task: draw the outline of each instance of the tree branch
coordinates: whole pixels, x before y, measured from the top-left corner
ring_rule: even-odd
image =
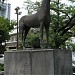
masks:
[[[59,29],[58,32],[59,32],[63,30],[70,25],[70,23],[74,22],[72,20],[75,18],[75,15],[72,17],[71,18],[66,25]],[[72,21],[72,22],[71,22]]]
[[[66,14],[68,16],[69,20],[70,18],[66,12],[63,11],[65,10],[61,10],[54,8],[50,7],[51,10],[55,10],[57,13],[59,11]]]
[[[65,28],[61,34],[59,35],[62,36],[70,29],[75,25],[75,21],[74,23],[75,18],[69,25],[69,27]]]

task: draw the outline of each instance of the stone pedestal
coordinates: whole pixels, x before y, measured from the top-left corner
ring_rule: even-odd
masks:
[[[5,57],[4,60],[4,75],[72,75],[72,62],[71,51],[67,50],[57,50],[45,49],[41,50],[43,49],[39,50],[35,50],[29,51],[30,50],[24,51],[17,51],[5,52],[4,57]]]

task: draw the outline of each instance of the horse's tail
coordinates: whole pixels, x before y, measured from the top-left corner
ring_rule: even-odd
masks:
[[[19,35],[22,39],[22,35],[23,27],[23,20],[22,17],[19,21]]]

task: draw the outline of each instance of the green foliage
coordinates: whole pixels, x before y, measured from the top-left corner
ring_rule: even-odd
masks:
[[[9,32],[10,30],[11,29],[12,29],[15,23],[15,21],[11,21],[6,18],[2,17],[0,17],[0,30],[4,30]]]
[[[51,42],[54,44],[50,47],[55,48],[65,48],[66,46],[66,45],[65,41],[69,40],[67,39],[74,36],[74,34],[73,34],[75,30],[73,29],[75,28],[74,25],[74,23],[72,27],[70,25],[72,24],[71,19],[72,15],[73,16],[75,12],[75,6],[64,4],[66,3],[62,4],[61,1],[58,6],[58,3],[56,1],[52,1],[50,7],[51,5],[51,18],[50,31],[50,36]],[[55,9],[52,9],[53,8]]]
[[[29,15],[36,12],[39,8],[40,6],[40,2],[37,1],[35,2],[30,1],[32,0],[28,0],[23,2],[25,3],[23,4],[25,9],[27,10]]]
[[[75,51],[75,44],[73,43],[68,43],[67,48],[70,50]]]
[[[34,37],[33,37],[31,41],[33,42],[31,44],[33,48],[40,48],[40,40],[38,36]]]
[[[37,30],[39,29],[34,30],[36,29],[32,29],[28,32],[30,33],[27,35],[26,43],[26,47],[27,47],[39,48],[40,43],[39,39],[39,35]],[[36,32],[35,33],[35,31],[36,31]],[[37,34],[36,35],[36,33],[37,33]]]
[[[0,45],[0,54],[4,54],[4,50],[5,52],[6,50],[4,45]]]
[[[9,39],[9,32],[12,28],[13,30],[13,28],[16,23],[15,21],[11,21],[6,18],[2,17],[0,17],[0,33],[1,37],[0,38],[0,43],[4,42],[4,41]]]
[[[66,43],[66,48],[72,51],[75,51],[75,42],[72,42],[75,40],[71,40],[74,38],[69,38],[68,42],[67,40]]]
[[[0,64],[0,71],[4,71],[4,64]]]
[[[2,17],[0,17],[0,54],[3,53],[4,53],[5,49],[6,51],[5,46],[2,46],[2,42],[4,42],[10,38],[9,33],[10,30],[13,29],[14,25],[16,25],[16,22],[15,21],[11,21],[6,18]]]

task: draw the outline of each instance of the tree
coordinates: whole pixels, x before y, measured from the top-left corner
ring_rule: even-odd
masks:
[[[9,39],[10,35],[9,37],[9,32],[12,28],[13,30],[14,25],[16,25],[16,22],[11,20],[11,21],[6,18],[2,17],[0,17],[0,51],[1,49],[4,50],[1,48],[5,48],[2,46],[2,42],[4,42]]]
[[[52,45],[54,49],[55,48],[65,48],[65,41],[69,39],[68,38],[72,37],[73,35],[71,31],[71,28],[75,25],[71,23],[73,23],[72,19],[73,20],[72,14],[73,16],[73,10],[75,10],[73,7],[74,6],[69,6],[61,3],[60,1],[59,6],[59,10],[57,5],[58,3],[56,1],[52,1],[54,2],[51,2],[51,21],[50,30],[53,30],[51,31],[50,32],[51,41],[55,44]],[[58,17],[58,13],[59,11],[59,15]],[[53,42],[52,40],[53,38]],[[58,8],[55,8],[56,7]]]
[[[16,25],[16,22],[11,20],[11,21],[6,18],[2,17],[0,17],[0,34],[2,34],[3,38],[2,36],[2,40],[4,37],[4,40],[2,42],[9,39],[9,32],[12,28],[13,30],[14,25]]]
[[[24,2],[23,7],[27,10],[29,15],[33,13],[35,13],[39,10],[41,3],[37,1],[35,2],[30,1],[32,0],[27,0],[25,1]]]
[[[50,32],[50,41],[49,41],[51,48],[65,48],[66,46],[66,45],[65,41],[69,39],[70,37],[74,37],[75,35],[75,6],[69,5],[64,3],[64,4],[61,2],[59,2],[56,0],[52,1],[50,3],[50,12],[51,10],[50,14],[51,16],[50,29],[49,34]],[[28,4],[25,8],[30,8],[31,10],[28,10],[28,13],[31,14],[33,13],[38,10],[38,7],[40,7],[40,2],[36,2],[38,1],[34,2],[36,3],[32,2],[31,5],[27,2],[24,2]],[[69,1],[74,2],[74,1],[69,0]],[[31,13],[29,12],[31,11]]]

